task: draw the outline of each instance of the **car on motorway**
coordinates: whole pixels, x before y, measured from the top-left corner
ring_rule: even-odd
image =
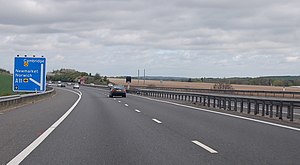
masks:
[[[111,83],[108,84],[109,89],[111,89],[114,85]]]
[[[63,83],[59,83],[58,82],[57,87],[65,87],[67,86]]]
[[[79,84],[75,83],[77,84],[74,84],[73,89],[79,89],[80,88]]]
[[[110,91],[109,96],[109,97],[113,98],[111,97],[117,96],[126,97],[126,90],[124,86],[118,85],[116,86],[112,86]]]

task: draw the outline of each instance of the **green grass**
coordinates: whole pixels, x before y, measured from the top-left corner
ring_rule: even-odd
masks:
[[[13,94],[12,88],[12,84],[13,76],[8,74],[4,74],[0,73],[0,96],[4,96]]]

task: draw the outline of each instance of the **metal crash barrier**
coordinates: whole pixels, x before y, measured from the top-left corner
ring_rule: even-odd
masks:
[[[267,97],[245,96],[238,95],[220,94],[215,94],[190,92],[170,91],[163,90],[145,89],[134,89],[129,92],[135,94],[144,96],[157,97],[175,100],[187,102],[197,103],[203,106],[220,109],[232,111],[238,111],[242,113],[252,114],[257,115],[261,114],[261,116],[269,116],[270,118],[277,117],[282,120],[284,117],[292,121],[294,120],[294,110],[296,107],[300,107],[300,100],[295,99],[281,98]]]
[[[48,87],[48,90],[42,93],[36,93],[20,95],[16,95],[10,96],[0,97],[0,110],[6,109],[8,108],[15,107],[19,105],[25,104],[29,102],[31,102],[42,99],[50,95],[55,94],[55,92],[54,88]]]

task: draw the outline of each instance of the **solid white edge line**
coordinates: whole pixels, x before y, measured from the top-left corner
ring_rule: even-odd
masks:
[[[217,151],[211,148],[200,142],[196,140],[195,140],[191,142],[193,142],[193,143],[201,147],[211,153],[214,154],[219,153]]]
[[[136,109],[134,110],[138,113],[142,112],[140,110]]]
[[[239,116],[225,113],[211,110],[204,109],[190,106],[176,103],[167,101],[160,100],[144,97],[143,96],[131,95],[134,96],[142,98],[147,99],[154,101],[170,104],[187,108],[194,109],[211,113],[227,116],[240,119],[247,120],[249,121],[261,123],[277,127],[288,129],[296,131],[300,131],[300,128],[293,127],[279,124],[269,122],[255,119]]]
[[[79,94],[78,93],[74,91],[68,90],[78,95],[79,96],[77,100],[67,112],[62,116],[51,126],[41,135],[28,146],[21,152],[9,162],[8,161],[7,165],[13,165],[20,164],[28,155],[44,141],[51,133],[53,131],[61,124],[74,109],[77,105],[81,99],[82,93],[79,91],[78,90]],[[65,88],[64,90],[66,90]]]
[[[163,123],[162,122],[158,120],[153,118],[152,120],[157,123],[159,124]]]

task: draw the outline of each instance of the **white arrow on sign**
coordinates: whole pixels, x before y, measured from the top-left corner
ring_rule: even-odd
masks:
[[[40,78],[41,82],[40,83],[35,80],[31,78],[28,79],[34,83],[39,86],[41,91],[43,90],[43,83],[44,71],[43,73],[44,69],[43,71],[44,65],[45,64],[41,64],[41,71]]]

